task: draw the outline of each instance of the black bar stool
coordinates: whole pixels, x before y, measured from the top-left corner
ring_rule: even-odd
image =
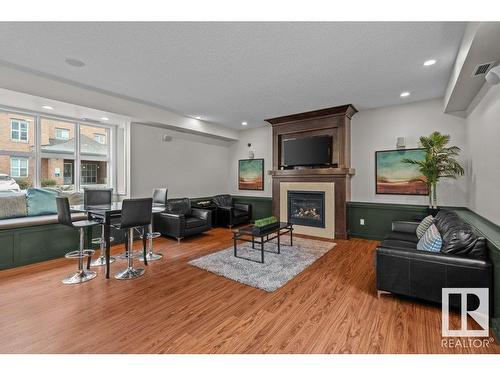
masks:
[[[95,251],[93,250],[84,248],[85,229],[99,224],[99,222],[90,220],[72,221],[68,197],[56,197],[58,219],[59,223],[79,230],[79,249],[76,251],[72,251],[65,254],[65,258],[74,258],[78,259],[78,271],[74,274],[69,276],[61,281],[65,284],[76,284],[85,282],[95,278],[98,273],[84,269],[83,264],[83,260],[86,256],[90,260]]]
[[[111,204],[112,200],[113,188],[105,189],[92,189],[84,188],[84,207],[98,205]],[[90,266],[95,267],[100,266],[104,266],[106,262],[105,254],[106,242],[104,234],[104,227],[105,226],[101,225],[101,237],[95,238],[92,239],[92,244],[100,246],[100,255],[90,263]],[[115,258],[110,256],[109,262],[111,263],[115,262]],[[110,242],[114,241],[114,237],[110,237]]]
[[[121,219],[118,228],[126,231],[125,257],[128,263],[127,268],[117,273],[114,277],[121,280],[134,279],[144,274],[145,270],[142,268],[133,268],[133,260],[135,256],[133,250],[133,246],[134,228],[142,228],[145,233],[146,227],[151,224],[152,198],[141,198],[139,199],[127,199],[122,202]],[[146,248],[146,237],[143,235],[143,250],[144,264],[147,265]]]
[[[148,251],[146,255],[147,261],[155,261],[160,259],[164,256],[160,253],[155,253],[153,249],[153,239],[161,236],[161,232],[153,232],[153,219],[154,215],[152,215],[152,221],[148,228],[148,233],[147,231],[146,236],[148,243]],[[158,188],[153,190],[153,210],[160,212],[166,209],[166,205],[168,190],[167,188]],[[140,238],[142,239],[145,233],[142,233]],[[139,260],[144,261],[143,255]]]

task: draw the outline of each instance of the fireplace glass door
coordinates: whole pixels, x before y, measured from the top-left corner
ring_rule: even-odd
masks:
[[[288,191],[288,195],[287,199],[288,205],[288,221],[293,224],[307,226],[325,228],[325,192],[305,191]]]

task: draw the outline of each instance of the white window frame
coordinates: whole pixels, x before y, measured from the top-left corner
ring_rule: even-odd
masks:
[[[98,122],[88,121],[82,122],[78,119],[64,116],[47,116],[39,112],[27,110],[6,106],[0,104],[0,111],[13,116],[10,120],[10,139],[12,136],[12,120],[19,122],[25,122],[27,125],[27,140],[22,142],[29,142],[29,130],[30,122],[20,119],[14,117],[17,116],[28,116],[33,117],[32,123],[34,132],[34,145],[31,156],[26,157],[13,154],[9,158],[20,159],[28,159],[27,168],[28,177],[30,177],[29,172],[30,158],[33,159],[34,165],[32,179],[33,183],[33,187],[41,187],[41,162],[43,158],[57,158],[57,154],[44,153],[41,148],[41,139],[42,119],[69,122],[74,124],[75,151],[71,154],[64,154],[64,158],[74,160],[73,177],[75,191],[80,191],[80,183],[81,175],[80,162],[81,158],[80,151],[80,125],[83,125],[102,128],[106,130],[105,140],[107,144],[107,156],[105,160],[100,161],[106,161],[107,169],[107,186],[111,187],[116,190],[116,180],[115,176],[116,170],[116,142],[114,138],[116,135],[117,124],[102,124]],[[83,156],[84,160],[93,160],[84,156]],[[24,177],[15,177],[18,178],[26,178]],[[4,150],[8,152],[11,150]],[[16,169],[20,172],[19,168]]]
[[[69,140],[70,138],[70,130],[68,129],[56,127],[55,130],[55,138],[59,140]],[[66,133],[67,135],[67,137],[64,137],[58,136],[58,131],[62,131]]]
[[[21,119],[11,118],[10,121],[10,139],[15,142],[26,143],[30,142],[29,141],[29,122],[25,120]],[[25,132],[26,134],[26,140],[21,139],[21,134]],[[19,137],[15,138],[12,135],[14,131],[17,132],[18,136]],[[26,125],[26,129],[25,131],[21,130],[21,125]],[[18,129],[16,130],[13,129],[15,123],[16,124],[18,125]]]
[[[25,157],[12,156],[14,157],[10,157],[10,177],[17,178],[28,178],[29,176],[29,158]],[[21,169],[25,169],[21,167],[21,161],[26,161],[26,175],[21,175]],[[18,162],[16,167],[13,166],[13,161],[18,161]],[[17,174],[12,173],[15,169],[17,170]]]

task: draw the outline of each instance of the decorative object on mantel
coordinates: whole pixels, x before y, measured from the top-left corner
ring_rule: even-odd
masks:
[[[456,160],[460,153],[461,149],[456,146],[447,146],[451,139],[450,135],[445,135],[436,131],[427,137],[424,136],[420,137],[420,145],[425,151],[425,159],[415,159],[407,158],[402,161],[411,166],[417,167],[420,173],[425,177],[425,181],[427,185],[429,198],[429,209],[437,211],[437,184],[441,178],[452,178],[456,179],[457,175],[464,175],[464,170],[460,163]]]
[[[239,161],[238,176],[238,186],[239,190],[264,190],[264,159],[243,159]]]
[[[189,264],[196,267],[249,286],[261,289],[267,292],[272,292],[283,286],[317,260],[335,247],[336,243],[294,237],[293,246],[289,246],[286,240],[282,241],[280,254],[275,254],[278,245],[273,241],[266,244],[270,252],[266,254],[266,263],[258,263],[234,257],[232,247],[202,257],[189,262]],[[251,243],[246,242],[238,246],[238,253],[245,257],[255,257],[256,251],[252,249]]]
[[[416,166],[404,164],[404,160],[413,159],[417,161],[421,161],[425,160],[425,149],[401,149],[397,150],[375,151],[376,167],[375,173],[376,177],[376,194],[413,195],[428,195],[429,191],[426,182],[425,177]]]

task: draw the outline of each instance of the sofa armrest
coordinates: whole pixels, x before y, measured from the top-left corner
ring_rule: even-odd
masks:
[[[165,213],[160,213],[155,217],[154,224],[154,230],[166,235],[178,238],[183,236],[185,229],[185,216],[181,214],[177,214],[169,213],[163,212]]]
[[[387,256],[407,259],[410,260],[415,260],[432,262],[447,265],[480,268],[491,268],[491,262],[487,259],[474,258],[457,255],[447,254],[439,252],[431,252],[412,249],[378,247],[376,251],[378,257]]]
[[[206,210],[197,208],[192,208],[191,212],[192,216],[196,217],[202,220],[206,221],[208,226],[211,226],[212,222],[211,214],[212,214],[210,210]]]
[[[251,208],[251,206],[250,204],[240,203],[235,203],[234,206],[234,208],[238,209],[243,211],[250,212]]]
[[[417,228],[420,223],[419,222],[411,221],[393,221],[392,224],[392,231],[399,232],[410,233],[415,234]]]

